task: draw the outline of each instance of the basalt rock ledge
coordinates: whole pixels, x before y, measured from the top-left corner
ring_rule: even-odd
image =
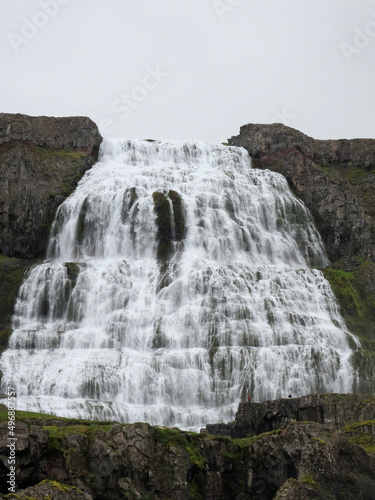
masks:
[[[337,429],[354,422],[370,420],[375,419],[375,399],[374,395],[358,394],[313,394],[297,398],[289,398],[260,402],[252,402],[240,403],[236,416],[235,421],[229,424],[211,424],[201,431],[213,435],[229,436],[233,438],[243,438],[278,429],[290,422],[300,422],[307,421],[316,422]]]

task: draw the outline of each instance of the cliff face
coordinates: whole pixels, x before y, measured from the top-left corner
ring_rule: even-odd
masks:
[[[58,206],[75,188],[78,181],[86,170],[96,161],[99,146],[102,139],[96,125],[89,119],[84,117],[64,118],[33,117],[0,113],[0,253],[6,256],[33,259],[44,255],[49,227]]]
[[[0,289],[0,354],[6,346],[11,330],[11,319],[15,299],[25,271],[37,259],[44,256],[50,227],[56,210],[63,200],[72,193],[83,174],[96,161],[99,147],[102,139],[96,125],[88,118],[83,117],[63,118],[35,117],[0,113]]]
[[[271,419],[273,423],[269,432],[235,439],[193,433],[141,424],[120,425],[116,423],[79,421],[18,412],[16,427],[16,480],[18,488],[27,490],[17,492],[19,498],[42,498],[44,494],[56,494],[51,498],[122,499],[190,499],[253,499],[262,500],[286,498],[290,500],[326,498],[372,500],[375,489],[375,461],[374,420],[352,423],[352,418],[364,415],[375,418],[375,397],[365,396],[361,399],[348,395],[344,401],[335,400],[335,411],[342,421],[328,422],[298,422],[287,419]],[[5,410],[0,416],[0,474],[3,494],[7,492],[6,480],[9,437]],[[269,428],[270,415],[265,411],[252,414],[255,405],[245,403],[239,407],[236,424],[255,417],[258,429]],[[304,408],[306,417],[319,413],[323,396],[311,396],[304,399],[288,401],[290,408]],[[277,408],[282,415],[285,401],[267,402],[270,414]]]
[[[267,168],[282,173],[287,179],[295,193],[301,198],[312,213],[326,246],[330,258],[335,261],[342,257],[361,256],[375,263],[375,208],[374,199],[375,175],[375,139],[333,140],[315,140],[296,130],[281,124],[264,125],[256,124],[249,124],[241,127],[239,135],[229,139],[229,144],[244,147],[253,159],[253,165],[259,168]]]
[[[242,438],[275,430],[280,428],[289,422],[302,422],[307,421],[316,422],[338,429],[352,422],[372,420],[375,416],[375,399],[374,395],[352,394],[313,394],[307,396],[296,398],[280,399],[272,401],[265,401],[260,403],[252,402],[240,403],[235,421],[230,424],[221,424],[207,425],[206,429],[209,434],[216,435],[224,435],[236,438]]]
[[[328,255],[332,262],[331,266],[323,270],[340,304],[342,313],[350,330],[362,340],[362,348],[355,352],[354,363],[361,376],[357,391],[362,392],[372,391],[375,374],[375,162],[375,139],[331,140],[316,140],[292,128],[279,124],[266,125],[248,124],[240,128],[240,134],[229,139],[229,144],[244,147],[252,158],[253,167],[272,170],[283,174],[294,192],[310,210],[324,242]]]

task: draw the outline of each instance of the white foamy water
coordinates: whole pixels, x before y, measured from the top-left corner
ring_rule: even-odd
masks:
[[[208,423],[232,420],[239,401],[249,393],[255,401],[314,392],[351,392],[355,376],[350,360],[352,353],[348,343],[348,333],[329,285],[318,268],[328,264],[320,238],[304,205],[291,194],[284,178],[276,173],[251,169],[249,157],[244,149],[189,142],[148,142],[107,139],[102,143],[100,160],[83,178],[75,191],[59,208],[51,233],[47,260],[30,271],[19,292],[9,347],[1,358],[2,384],[17,387],[18,409],[49,412],[63,416],[106,419],[196,428]],[[161,199],[167,227],[159,228],[155,209]]]

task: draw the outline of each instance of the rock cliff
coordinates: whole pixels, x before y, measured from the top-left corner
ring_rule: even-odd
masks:
[[[242,427],[242,437],[234,438],[199,434],[143,424],[125,424],[71,420],[42,415],[18,412],[15,431],[16,438],[16,466],[17,498],[57,498],[116,500],[121,498],[138,499],[236,499],[241,500],[296,499],[353,499],[372,500],[375,489],[375,396],[335,396],[313,395],[295,400],[266,402],[261,407],[247,403],[240,405],[235,425],[253,421],[250,437]],[[6,409],[0,412],[0,473],[3,496],[7,493],[9,447]],[[292,420],[293,416],[309,419],[314,418],[316,422]],[[357,418],[367,417],[366,421],[352,421]],[[327,418],[321,419],[322,406]]]
[[[84,172],[92,166],[97,159],[99,147],[102,139],[96,126],[89,118],[81,117],[64,118],[38,117],[0,113],[0,314],[0,354],[5,347],[11,331],[11,319],[15,299],[25,271],[37,259],[45,255],[49,229],[56,210],[63,200],[72,193]]]
[[[305,397],[281,399],[259,403],[253,402],[240,403],[235,421],[230,424],[219,424],[207,425],[206,430],[210,435],[224,435],[236,438],[242,438],[267,432],[280,428],[289,422],[300,422],[306,421],[317,422],[338,429],[353,422],[372,420],[375,416],[375,399],[374,395],[352,394],[312,394]]]
[[[100,143],[102,139],[96,126],[90,119],[83,117],[63,118],[33,117],[0,113],[0,253],[6,256],[32,259],[44,256],[48,231],[57,207],[75,188],[77,183],[84,173],[96,161]]]
[[[375,176],[375,139],[331,140],[315,140],[296,130],[281,124],[264,125],[256,124],[248,124],[240,128],[240,134],[229,139],[228,144],[245,147],[252,158],[254,166],[261,168],[269,168],[283,174],[296,194],[301,198],[312,213],[326,246],[330,258],[335,261],[342,257],[361,256],[375,263],[375,209],[374,198]]]

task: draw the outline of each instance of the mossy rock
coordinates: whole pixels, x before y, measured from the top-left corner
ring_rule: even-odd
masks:
[[[351,331],[360,337],[370,343],[375,341],[375,264],[360,257],[338,261],[334,265],[323,270],[324,275],[329,282],[336,297],[340,305],[341,311]]]
[[[24,490],[20,490],[16,493],[7,494],[3,496],[4,499],[23,500],[62,500],[66,499],[77,500],[83,500],[93,497],[89,497],[76,487],[47,479],[38,484],[29,487]]]
[[[154,210],[156,214],[156,223],[158,228],[157,235],[157,258],[159,262],[164,262],[172,256],[174,248],[172,239],[173,235],[172,221],[172,217],[170,203],[165,194],[158,192],[153,192]]]
[[[157,321],[154,329],[154,333],[152,341],[152,348],[154,349],[158,349],[168,347],[168,342],[166,336],[161,327],[161,319]]]
[[[174,242],[180,242],[186,238],[186,222],[185,211],[182,199],[180,194],[173,190],[169,190],[167,195],[161,192],[153,192],[154,210],[157,216],[156,223],[158,228],[157,237],[158,246],[157,249],[157,259],[163,263],[170,259],[174,251]]]
[[[169,190],[168,195],[172,202],[173,208],[174,230],[174,241],[181,241],[185,238],[186,234],[186,229],[185,212],[183,202],[180,194],[173,190]]]
[[[78,218],[76,229],[76,241],[78,246],[82,245],[86,235],[86,221],[87,213],[89,206],[88,198],[87,196],[82,204]]]
[[[201,453],[200,445],[201,435],[193,432],[187,432],[176,429],[155,426],[150,428],[153,438],[158,442],[166,444],[170,447],[180,448],[186,451],[189,457],[191,464],[196,466],[201,470],[205,464],[205,459]]]
[[[129,215],[132,209],[136,211],[136,207],[135,205],[139,197],[138,195],[135,187],[131,187],[126,189],[123,196],[123,200],[121,212],[121,220],[124,225],[127,222]]]
[[[11,323],[18,291],[22,283],[24,275],[27,270],[34,262],[26,260],[7,257],[0,255],[0,281],[2,286],[0,288],[0,354],[7,348],[8,340],[12,332]]]
[[[71,280],[74,285],[75,286],[77,279],[81,269],[80,268],[79,264],[78,264],[74,262],[65,262],[64,265],[67,271],[67,276],[69,280]]]
[[[334,265],[323,270],[324,275],[329,282],[340,306],[341,312],[350,331],[359,338],[362,347],[358,349],[353,343],[352,347],[354,350],[353,363],[360,376],[360,381],[356,392],[372,392],[375,380],[375,264],[360,257],[339,260]]]
[[[375,455],[375,420],[368,421],[358,422],[345,426],[342,430],[346,435],[351,442],[363,448],[367,453],[371,455]]]

